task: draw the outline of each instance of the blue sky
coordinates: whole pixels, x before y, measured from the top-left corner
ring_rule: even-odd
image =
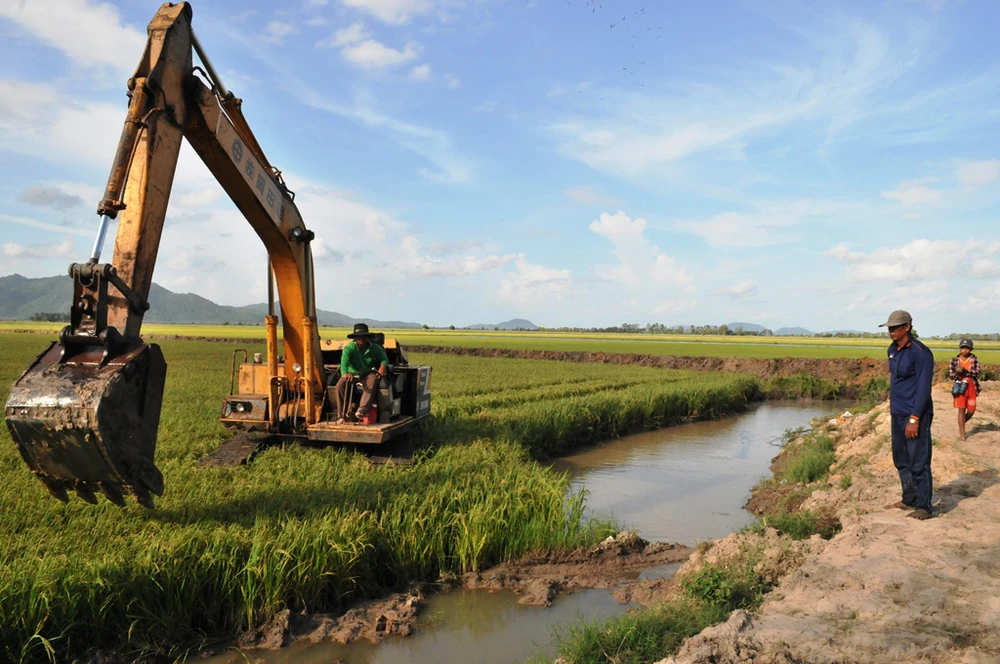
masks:
[[[272,163],[281,169],[308,226],[317,233],[318,306],[350,315],[457,326],[525,317],[542,326],[603,326],[623,323],[716,324],[740,320],[776,327],[875,330],[893,308],[907,308],[922,334],[1000,330],[1000,242],[996,225],[1000,176],[1000,70],[994,28],[1000,20],[998,3],[930,1],[815,3],[538,0],[213,0],[194,3],[193,26],[226,85],[244,100],[243,110]],[[157,1],[0,0],[0,275],[51,276],[88,256],[98,220],[95,214],[125,115],[125,82],[137,64]],[[187,145],[179,162],[154,280],[169,289],[236,305],[264,301],[266,255],[258,239]]]

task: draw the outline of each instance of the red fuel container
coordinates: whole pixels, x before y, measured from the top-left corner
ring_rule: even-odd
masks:
[[[372,403],[366,415],[362,421],[364,425],[369,425],[377,423],[378,419],[378,408],[376,403]]]

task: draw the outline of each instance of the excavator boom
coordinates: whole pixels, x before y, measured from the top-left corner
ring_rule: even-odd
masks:
[[[144,343],[139,337],[182,138],[188,140],[266,246],[278,290],[284,334],[284,368],[279,377],[275,312],[267,317],[272,403],[281,395],[295,394],[304,423],[315,422],[325,390],[325,370],[320,356],[315,314],[311,250],[312,232],[307,230],[280,173],[271,166],[242,115],[241,102],[223,87],[191,29],[191,6],[184,2],[163,4],[149,25],[147,43],[134,76],[128,80],[129,107],[103,199],[97,208],[102,224],[89,262],[69,266],[74,288],[70,323],[13,385],[4,411],[8,427],[25,462],[55,497],[66,500],[69,489],[92,503],[99,492],[118,504],[130,493],[142,504],[152,508],[151,494],[162,495],[163,479],[153,460],[167,364],[158,346]],[[111,219],[119,221],[112,263],[99,263],[105,229]],[[192,48],[197,52],[208,74],[193,66]]]

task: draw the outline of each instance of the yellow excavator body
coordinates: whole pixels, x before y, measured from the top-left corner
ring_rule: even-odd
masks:
[[[158,346],[144,343],[140,335],[181,143],[186,138],[264,244],[268,254],[268,314],[265,318],[267,357],[240,369],[239,389],[234,389],[236,366],[220,420],[233,431],[301,441],[383,443],[427,417],[430,408],[429,367],[409,367],[402,349],[394,349],[392,379],[380,389],[382,420],[368,425],[338,422],[328,394],[339,375],[339,345],[321,347],[316,318],[315,283],[311,246],[315,234],[307,229],[279,170],[271,165],[242,114],[242,101],[224,87],[192,30],[190,3],[164,3],[149,24],[147,43],[135,72],[128,82],[129,107],[103,198],[97,209],[101,222],[89,261],[69,266],[74,289],[69,324],[13,385],[5,409],[5,421],[24,461],[54,497],[67,501],[70,490],[92,503],[99,493],[121,505],[128,494],[149,508],[164,489],[163,477],[153,461],[167,364]],[[100,263],[106,228],[116,218],[118,225],[112,263]],[[192,50],[198,54],[202,67],[193,66]],[[283,339],[278,341],[279,312]],[[275,312],[275,285],[280,311]]]

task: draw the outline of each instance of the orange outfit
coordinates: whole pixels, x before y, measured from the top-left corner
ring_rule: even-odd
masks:
[[[976,410],[976,403],[977,393],[975,380],[970,377],[965,379],[967,382],[967,389],[965,394],[954,397],[954,407],[960,409],[966,409],[970,414]],[[965,358],[959,357],[958,360],[960,368],[970,371],[972,366],[972,357]]]

